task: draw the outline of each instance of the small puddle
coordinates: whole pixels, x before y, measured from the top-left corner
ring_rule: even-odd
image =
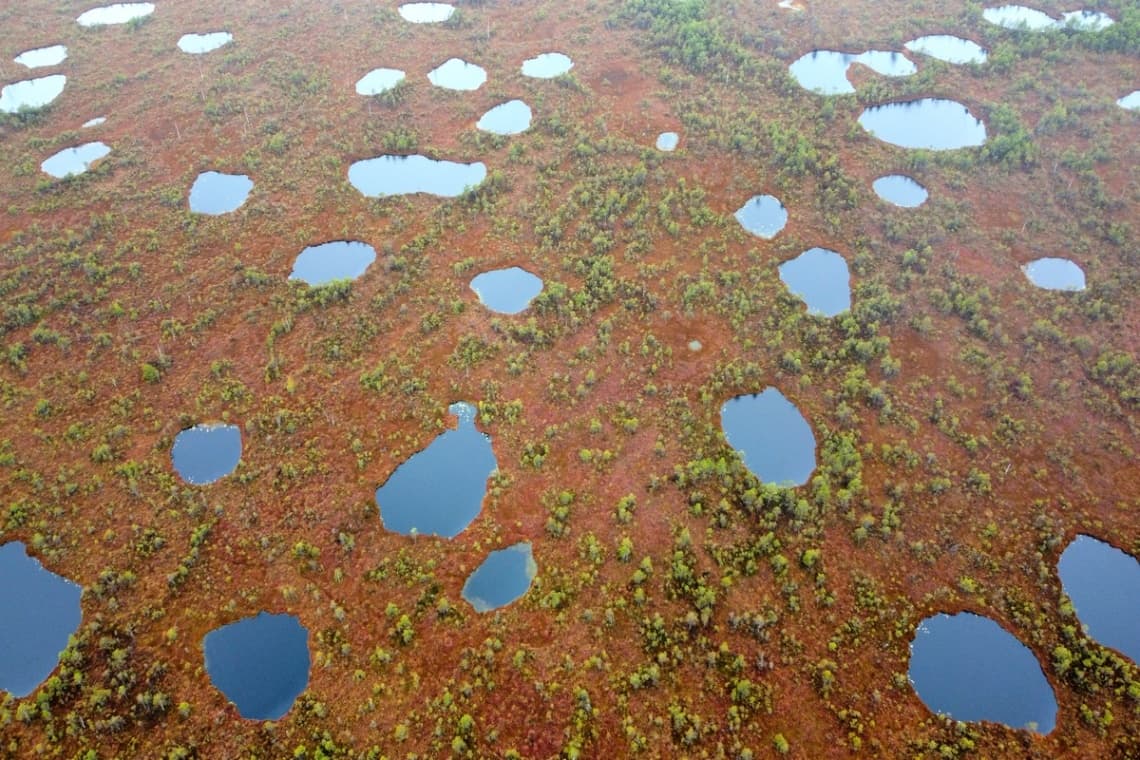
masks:
[[[211,215],[218,215],[233,212],[244,204],[253,186],[253,182],[245,175],[233,175],[210,171],[199,174],[192,186],[189,196],[190,211]]]
[[[81,587],[71,581],[45,569],[37,559],[28,555],[24,543],[16,541],[0,545],[0,689],[18,698],[28,696],[54,671],[71,635],[77,631],[81,621]]]
[[[948,63],[959,65],[973,63],[982,64],[988,59],[987,51],[976,43],[970,40],[951,35],[928,35],[905,43],[906,49],[916,53],[923,54]]]
[[[1001,723],[1013,728],[1023,728],[1047,734],[1054,728],[1058,706],[1053,692],[1032,652],[1017,639],[991,619],[968,613],[952,615],[940,614],[927,618],[919,625],[912,643],[908,675],[917,694],[930,710],[959,721],[988,721]]]
[[[176,436],[171,452],[173,467],[184,481],[193,485],[208,485],[233,472],[240,461],[242,450],[241,432],[237,426],[228,424],[201,424],[182,431]]]
[[[441,434],[425,449],[413,455],[396,469],[384,484],[376,490],[376,499],[384,526],[389,530],[405,535],[435,535],[452,539],[474,521],[481,511],[489,477],[498,466],[489,438],[475,427],[476,408],[471,403],[459,402],[449,406],[449,412],[458,418],[458,428]]]
[[[203,54],[211,52],[232,42],[233,38],[232,34],[227,32],[214,32],[210,33],[194,33],[182,35],[177,44],[179,49],[188,54]]]
[[[535,275],[519,267],[512,267],[486,272],[478,275],[471,280],[470,287],[477,295],[481,303],[494,312],[513,315],[522,312],[542,290],[544,285],[543,280]]]
[[[914,208],[922,205],[928,198],[928,192],[923,186],[913,179],[904,175],[888,175],[877,179],[872,184],[874,192],[883,200],[896,206],[907,208]]]
[[[785,398],[779,390],[769,387],[759,394],[743,395],[730,399],[721,408],[721,425],[728,443],[740,453],[745,464],[762,482],[780,485],[801,485],[807,482],[816,466],[816,441],[810,426],[797,407]]]
[[[294,615],[261,613],[215,629],[206,634],[202,642],[205,658],[205,668],[213,685],[237,708],[242,717],[253,720],[277,720],[288,712],[297,698],[306,688],[309,680],[310,656],[308,645],[308,631]]]
[[[112,150],[106,144],[97,141],[62,150],[53,155],[41,163],[41,170],[53,177],[60,178],[82,174],[89,170],[93,163],[109,154]]]
[[[533,557],[531,543],[523,542],[501,550],[491,552],[481,565],[468,577],[461,594],[477,612],[482,613],[503,607],[519,599],[528,591],[537,572],[537,565]]]
[[[671,152],[675,150],[679,143],[679,135],[675,132],[664,132],[658,135],[655,145],[658,150],[666,152]]]
[[[838,252],[817,247],[806,251],[796,258],[779,266],[779,276],[790,292],[805,301],[809,313],[832,317],[849,310],[851,305],[850,274],[846,260]]]
[[[424,24],[440,23],[449,20],[456,10],[452,4],[426,2],[428,3],[411,3],[400,5],[398,9],[399,15],[405,20],[412,23]]]
[[[1058,23],[1055,19],[1042,11],[1021,5],[1005,5],[998,7],[983,9],[983,18],[990,23],[1008,29],[1018,30],[1039,31],[1055,28]]]
[[[501,104],[491,109],[480,118],[476,125],[479,130],[501,135],[512,135],[521,133],[529,128],[532,120],[532,109],[522,100],[515,99]]]
[[[76,20],[79,25],[85,27],[125,24],[135,19],[147,16],[154,12],[156,6],[152,3],[118,3],[89,10],[81,14]]]
[[[860,54],[855,54],[829,50],[814,50],[802,56],[789,66],[789,72],[803,88],[818,94],[833,95],[854,93],[855,89],[847,77],[849,67],[856,63],[864,65],[883,76],[900,77],[913,75],[918,70],[913,63],[900,52],[871,50]]]
[[[379,197],[425,193],[443,197],[456,197],[468,189],[478,185],[486,178],[486,166],[481,162],[468,164],[431,159],[421,155],[385,155],[355,162],[349,167],[348,176],[349,182],[364,195],[371,197]]]
[[[58,65],[68,58],[68,48],[61,44],[49,46],[25,51],[12,60],[16,63],[29,68],[36,68],[54,66]]]
[[[570,57],[561,53],[552,52],[541,54],[533,58],[524,60],[520,70],[523,75],[531,78],[546,79],[558,77],[568,72],[574,65]]]
[[[405,79],[406,74],[403,70],[388,68],[378,68],[369,72],[356,83],[356,92],[361,95],[368,96],[378,95],[392,88]]]
[[[15,113],[25,110],[33,110],[46,106],[55,100],[63,92],[67,79],[65,75],[56,74],[17,82],[4,86],[0,92],[0,112],[7,113]]]
[[[758,195],[753,197],[735,212],[734,216],[744,229],[756,236],[766,239],[772,239],[785,227],[788,217],[788,213],[781,201],[770,195]]]
[[[1140,111],[1140,90],[1137,90],[1121,98],[1116,101],[1119,106],[1127,110]]]
[[[865,109],[859,119],[859,123],[876,138],[901,147],[915,149],[946,150],[983,145],[986,140],[986,125],[971,114],[963,104],[950,100],[926,98],[918,100],[899,102]]]
[[[1032,261],[1021,268],[1029,280],[1037,287],[1048,290],[1079,291],[1085,290],[1086,284],[1084,272],[1076,263],[1064,258],[1047,257]]]
[[[354,280],[361,276],[375,260],[376,254],[374,247],[361,241],[334,241],[306,247],[298,256],[294,263],[289,279],[302,281],[311,286],[320,286],[339,280],[350,279]]]
[[[82,124],[82,128],[90,128],[95,127],[101,125],[107,121],[106,117],[95,117],[86,122]]]
[[[1063,552],[1058,563],[1058,570],[1065,594],[1069,597],[1086,634],[1101,644],[1119,651],[1140,665],[1140,564],[1135,557],[1090,536],[1080,535]]]
[[[487,79],[486,71],[481,67],[458,58],[452,58],[428,73],[428,78],[432,85],[442,88],[459,91],[470,91],[477,90]]]

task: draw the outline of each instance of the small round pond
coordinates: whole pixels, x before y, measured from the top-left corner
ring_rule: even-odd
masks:
[[[460,91],[470,91],[477,90],[487,79],[486,71],[481,67],[458,58],[451,58],[427,74],[428,78],[432,85],[445,89]]]
[[[658,150],[666,152],[671,152],[675,150],[679,143],[679,137],[678,133],[669,131],[659,134],[656,140],[655,146]]]
[[[780,200],[770,195],[758,195],[753,197],[735,212],[734,216],[743,228],[754,235],[766,239],[772,239],[785,227],[788,217],[788,212]]]
[[[495,270],[479,274],[471,280],[470,285],[482,304],[492,311],[504,314],[516,314],[524,311],[542,290],[544,285],[543,280],[535,275],[519,267],[511,267],[505,269]]]
[[[533,557],[531,543],[523,542],[501,550],[491,552],[481,565],[469,576],[462,590],[462,596],[478,612],[482,613],[503,607],[519,599],[528,591],[537,572],[537,565]]]
[[[832,250],[816,247],[806,251],[796,258],[779,266],[779,276],[790,292],[805,301],[809,313],[832,317],[849,310],[851,303],[849,267],[843,256]]]
[[[376,259],[375,249],[369,244],[358,241],[333,241],[304,248],[295,261],[289,279],[302,281],[311,286],[325,285],[338,280],[355,279],[361,276]]]
[[[763,482],[779,485],[801,485],[807,482],[816,466],[816,440],[809,424],[796,407],[775,388],[769,387],[759,394],[744,395],[730,399],[721,408],[721,425],[728,443],[740,453],[746,466]]]
[[[946,150],[983,145],[986,140],[986,128],[983,122],[973,116],[964,105],[952,100],[927,98],[918,100],[898,102],[866,109],[859,118],[859,123],[876,138],[897,146],[914,149]]]
[[[951,35],[927,35],[905,43],[906,49],[916,53],[923,54],[948,63],[959,65],[973,63],[980,64],[985,62],[988,57],[987,51],[976,43],[970,40]]]
[[[218,215],[234,212],[244,204],[253,186],[253,182],[245,175],[233,175],[209,171],[200,174],[192,185],[189,196],[190,211],[203,214]]]
[[[1137,90],[1121,98],[1116,101],[1119,106],[1127,110],[1140,111],[1140,90]]]
[[[1045,257],[1033,261],[1023,266],[1023,271],[1032,284],[1040,288],[1048,290],[1079,291],[1084,290],[1086,285],[1084,272],[1077,264],[1068,259],[1052,257]]]
[[[21,111],[42,108],[54,101],[63,92],[67,79],[65,75],[56,74],[17,82],[4,86],[0,91],[0,112],[7,113],[17,113]]]
[[[514,99],[496,106],[485,113],[479,120],[476,125],[479,130],[501,135],[512,135],[521,133],[527,130],[530,126],[532,118],[532,109],[522,100]]]
[[[388,68],[377,68],[369,72],[356,83],[355,89],[358,94],[366,96],[372,96],[380,94],[391,89],[405,79],[406,74],[403,70]]]
[[[201,424],[182,431],[176,436],[171,452],[173,467],[184,481],[193,485],[208,485],[232,473],[240,461],[242,450],[241,432],[237,426],[226,424]]]
[[[398,9],[399,15],[405,20],[411,23],[424,24],[441,23],[451,18],[455,11],[455,6],[445,3],[423,2],[409,3],[400,5]]]
[[[182,35],[177,44],[179,49],[188,54],[205,54],[220,48],[232,42],[234,37],[228,32],[212,32],[210,33],[193,33]]]
[[[469,188],[479,185],[486,178],[486,166],[481,162],[467,164],[433,159],[420,155],[385,155],[355,162],[349,167],[348,176],[349,182],[364,195],[371,197],[379,197],[425,193],[442,197],[456,197]]]
[[[0,545],[0,690],[19,698],[29,695],[52,673],[58,663],[60,653],[66,648],[69,638],[78,628],[81,621],[81,588],[71,581],[45,569],[38,560],[28,555],[24,543],[16,541]]]
[[[1090,536],[1080,535],[1069,545],[1059,559],[1058,570],[1065,593],[1070,599],[1077,616],[1088,635],[1103,645],[1119,651],[1140,665],[1140,563],[1135,557]]]
[[[111,152],[111,148],[102,142],[96,141],[65,149],[58,152],[41,163],[41,169],[52,177],[59,178],[82,174],[89,170],[91,165]]]
[[[930,710],[960,721],[989,721],[1045,733],[1053,731],[1058,707],[1054,694],[1036,658],[1021,642],[991,619],[968,613],[951,615],[941,614],[926,618],[919,625],[912,643],[908,675],[917,694]]]
[[[922,205],[928,198],[928,191],[920,184],[908,176],[902,175],[888,175],[877,179],[872,184],[874,192],[883,200],[896,206],[907,208],[914,208]]]
[[[152,3],[119,3],[95,8],[82,13],[77,19],[77,23],[84,27],[125,24],[142,17],[148,16],[154,12],[156,6]]]
[[[375,496],[384,526],[389,530],[405,535],[427,534],[451,539],[471,524],[481,511],[489,477],[498,465],[489,438],[475,427],[476,408],[472,404],[460,402],[450,405],[449,412],[458,418],[458,429],[444,431],[429,446],[398,466],[386,482],[377,489]]]
[[[540,54],[533,58],[524,60],[520,71],[523,75],[531,78],[546,79],[558,77],[568,72],[574,65],[572,59],[565,54],[554,52]]]
[[[22,65],[28,68],[36,68],[54,66],[58,65],[68,58],[68,48],[61,44],[49,46],[26,51],[13,59],[15,63]]]
[[[983,18],[990,23],[1007,29],[1035,31],[1041,31],[1057,27],[1057,21],[1043,11],[1024,6],[1011,4],[992,8],[983,9]]]
[[[307,630],[294,615],[261,613],[215,629],[206,634],[202,642],[205,658],[205,668],[213,685],[231,702],[235,704],[242,717],[253,720],[277,720],[286,714],[308,684],[310,664]]]

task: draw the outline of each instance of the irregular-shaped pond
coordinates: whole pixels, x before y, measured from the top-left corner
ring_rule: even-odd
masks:
[[[486,178],[486,166],[481,162],[468,164],[431,159],[421,155],[385,155],[374,158],[357,161],[350,166],[348,173],[349,182],[364,195],[372,197],[426,193],[442,197],[456,197],[466,190],[481,183]]]
[[[81,622],[81,588],[69,580],[44,569],[39,561],[27,554],[25,545],[19,541],[0,545],[0,689],[20,699],[32,693],[54,670],[69,639]]]
[[[872,187],[876,194],[885,201],[894,205],[905,208],[913,208],[921,205],[928,199],[928,191],[921,185],[910,177],[903,175],[888,175],[874,180]]]
[[[528,591],[537,571],[537,565],[534,560],[530,543],[523,542],[501,550],[491,552],[481,565],[468,577],[461,594],[477,612],[483,613],[505,606],[519,599]]]
[[[1088,10],[1080,10],[1062,13],[1061,25],[1081,31],[1100,31],[1109,27],[1115,23],[1114,19],[1104,12]]]
[[[933,711],[960,721],[986,721],[999,722],[1014,728],[1024,728],[1048,734],[1055,725],[1057,703],[1053,692],[1033,654],[1016,638],[991,619],[968,613],[952,615],[940,614],[925,619],[918,627],[911,649],[909,678],[920,699]]]
[[[302,250],[295,261],[289,279],[302,281],[312,286],[324,285],[338,280],[355,279],[361,276],[375,260],[376,254],[374,247],[361,241],[335,241],[307,247]]]
[[[501,135],[509,135],[518,134],[528,129],[532,119],[532,109],[522,100],[515,99],[501,104],[492,108],[481,117],[475,126],[480,130]]]
[[[928,35],[905,43],[905,47],[910,51],[925,55],[953,64],[984,63],[988,57],[987,51],[975,42],[952,35]]]
[[[96,141],[65,149],[58,152],[42,162],[41,169],[46,173],[56,178],[60,178],[86,173],[93,163],[109,154],[112,150],[106,144]]]
[[[520,72],[525,76],[532,78],[546,79],[558,77],[568,72],[574,65],[571,58],[562,53],[551,52],[541,54],[533,58],[524,60]]]
[[[470,91],[477,90],[487,79],[486,71],[481,67],[458,58],[451,58],[428,73],[429,80],[434,86],[459,91]]]
[[[88,27],[123,24],[152,14],[155,9],[154,3],[118,3],[107,6],[98,7],[84,12],[76,19],[79,26]]]
[[[1007,29],[1035,31],[1041,31],[1057,27],[1057,21],[1043,11],[1020,5],[1004,5],[999,7],[983,9],[983,18],[990,23]]]
[[[35,68],[53,66],[60,64],[68,57],[68,48],[61,44],[49,46],[26,51],[13,59],[15,63],[20,64],[28,68]]]
[[[455,6],[445,3],[420,2],[416,3],[401,4],[398,9],[399,15],[408,22],[422,24],[439,23],[449,20],[455,11]]]
[[[1124,109],[1136,111],[1140,109],[1140,90],[1137,90],[1117,100],[1117,104]]]
[[[671,152],[675,150],[679,143],[679,135],[675,132],[664,132],[658,135],[655,145],[658,150],[666,152]]]
[[[245,202],[254,184],[247,175],[233,175],[210,171],[199,174],[192,186],[189,195],[189,205],[193,212],[212,215],[218,215],[232,212],[241,207]]]
[[[1116,649],[1140,665],[1140,562],[1134,557],[1104,542],[1083,534],[1069,544],[1059,559],[1058,568],[1064,591],[1071,601],[1077,615],[1088,635],[1103,645]]]
[[[789,66],[789,72],[802,87],[819,94],[830,95],[855,93],[854,89],[847,77],[849,67],[856,63],[865,65],[881,75],[895,77],[913,75],[917,70],[914,64],[899,52],[871,50],[860,54],[854,54],[828,50],[814,50],[802,56]]]
[[[377,95],[391,89],[404,80],[406,75],[403,70],[388,68],[378,68],[369,72],[356,83],[356,92],[361,95],[370,96]]]
[[[1068,259],[1051,257],[1046,257],[1032,261],[1022,267],[1024,273],[1033,284],[1040,288],[1050,290],[1081,291],[1085,289],[1086,285],[1084,272],[1077,264]]]
[[[106,117],[95,117],[82,124],[82,128],[90,128],[101,125],[107,121]]]
[[[508,268],[481,273],[471,280],[470,287],[477,295],[480,301],[490,310],[505,314],[516,314],[526,309],[543,288],[543,280],[535,275],[519,267]]]
[[[307,630],[294,615],[261,613],[215,629],[206,634],[202,644],[205,656],[205,668],[213,685],[231,702],[235,704],[242,717],[254,720],[277,720],[286,714],[308,683],[310,664]]]
[[[809,313],[830,317],[835,316],[850,309],[850,274],[846,260],[838,252],[816,247],[806,251],[796,258],[779,266],[779,276],[790,292],[806,302]]]
[[[376,490],[376,500],[386,529],[405,535],[429,534],[449,538],[456,536],[478,517],[487,488],[487,480],[498,465],[489,438],[475,427],[476,408],[468,403],[460,402],[449,406],[449,412],[458,417],[458,429],[443,432],[425,449],[398,466],[386,482]]]
[[[232,473],[240,461],[242,450],[241,434],[238,427],[230,424],[201,424],[182,431],[176,436],[171,452],[173,467],[185,482],[195,485],[208,485]]]
[[[899,102],[865,109],[858,122],[869,132],[880,140],[905,148],[939,150],[944,150],[983,145],[986,140],[986,129],[984,123],[972,115],[964,105],[952,100],[927,98],[918,100]]]
[[[758,195],[753,197],[733,214],[737,220],[748,232],[765,239],[772,239],[785,227],[788,217],[788,212],[780,200],[770,195]]]
[[[730,399],[721,407],[721,425],[728,443],[740,453],[746,466],[763,482],[779,485],[801,485],[807,482],[816,466],[815,437],[808,423],[796,407],[775,388],[769,387],[759,394],[745,395]]]
[[[891,77],[901,77],[913,75],[917,70],[916,65],[901,53],[893,51],[870,50],[855,57],[853,62],[864,65],[881,75]]]
[[[228,32],[213,32],[209,33],[193,33],[182,35],[177,44],[179,49],[186,53],[193,54],[205,54],[232,42],[233,38],[232,34]]]
[[[7,113],[16,113],[22,110],[31,110],[41,108],[51,103],[63,92],[67,80],[66,76],[56,74],[17,82],[4,86],[0,92],[0,112]]]

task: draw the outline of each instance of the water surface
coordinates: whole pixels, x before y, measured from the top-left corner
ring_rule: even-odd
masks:
[[[917,70],[916,65],[903,54],[895,51],[869,50],[855,57],[853,62],[867,66],[880,75],[891,77],[903,77],[913,75]]]
[[[845,259],[835,251],[816,247],[806,251],[796,258],[779,266],[779,276],[790,292],[804,300],[810,313],[831,317],[849,310],[851,304],[849,268]]]
[[[775,388],[769,387],[759,394],[743,395],[730,399],[721,408],[721,425],[728,443],[740,453],[746,466],[763,482],[781,485],[801,485],[807,482],[816,466],[816,440],[809,424],[796,407]]]
[[[82,128],[90,128],[101,125],[107,121],[106,117],[95,117],[82,124]]]
[[[1070,598],[1077,615],[1087,634],[1101,644],[1116,649],[1131,659],[1135,663],[1140,664],[1140,564],[1135,557],[1090,536],[1080,535],[1069,545],[1059,558],[1058,569],[1065,594]]]
[[[423,2],[419,3],[408,3],[399,6],[398,11],[401,17],[408,22],[422,24],[439,23],[449,20],[455,11],[455,6],[444,3]]]
[[[310,665],[307,630],[294,615],[261,613],[212,630],[203,639],[206,670],[213,685],[231,702],[235,704],[242,717],[254,720],[277,720],[288,712],[297,698],[307,687]]]
[[[289,279],[302,281],[312,286],[324,285],[338,280],[355,279],[362,275],[375,260],[376,254],[374,247],[361,241],[334,241],[317,245],[309,246],[302,250],[295,261]]]
[[[185,482],[195,485],[208,485],[232,473],[240,461],[242,450],[242,441],[239,427],[228,424],[201,424],[182,431],[176,436],[171,452],[173,467]]]
[[[1062,13],[1061,25],[1082,31],[1100,31],[1109,27],[1115,23],[1114,19],[1104,12],[1088,10],[1080,10]]]
[[[102,142],[96,141],[65,149],[58,152],[42,162],[41,169],[46,173],[56,178],[63,178],[69,176],[82,174],[89,170],[91,165],[111,152],[111,148]]]
[[[506,102],[492,108],[481,117],[475,126],[480,130],[501,135],[512,135],[521,133],[529,128],[532,120],[532,109],[522,100],[515,99]]]
[[[960,721],[991,721],[1048,734],[1054,728],[1058,702],[1033,653],[991,619],[968,613],[953,615],[939,614],[925,619],[919,626],[911,646],[909,678],[917,694],[930,710]]]
[[[521,69],[522,74],[527,77],[543,79],[554,78],[568,72],[574,65],[571,58],[562,53],[551,52],[541,54],[533,58],[524,60]]]
[[[458,58],[451,58],[428,73],[429,80],[434,86],[459,91],[470,91],[477,90],[487,79],[486,71],[481,67]]]
[[[858,121],[866,130],[879,139],[901,147],[916,149],[945,150],[982,145],[986,140],[986,129],[984,123],[972,115],[963,104],[950,100],[927,98],[888,104],[865,109]]]
[[[1023,271],[1032,283],[1040,288],[1050,290],[1080,291],[1085,289],[1086,285],[1084,272],[1076,263],[1064,258],[1047,257],[1035,260],[1023,266]]]
[[[491,310],[502,314],[516,314],[526,309],[543,288],[543,280],[535,275],[519,267],[511,267],[506,269],[494,270],[477,275],[470,283],[470,287],[477,295],[481,303]]]
[[[38,560],[28,555],[22,542],[15,541],[0,545],[0,690],[19,698],[29,695],[50,676],[58,663],[60,653],[66,648],[69,638],[78,628],[81,621],[81,588],[71,581],[45,569]]]
[[[13,59],[15,63],[20,64],[28,68],[35,68],[53,66],[60,64],[68,57],[68,48],[61,44],[49,46],[26,51]]]
[[[913,75],[918,70],[913,63],[900,52],[873,50],[858,54],[829,50],[813,50],[799,58],[789,66],[789,72],[801,86],[808,90],[825,95],[849,94],[856,92],[847,75],[850,66],[857,63],[867,66],[880,75],[898,77]]]
[[[505,606],[519,599],[528,591],[537,572],[537,565],[534,560],[530,543],[525,542],[500,550],[491,552],[481,565],[468,577],[461,594],[477,612],[483,613]]]
[[[16,113],[22,110],[31,110],[41,108],[51,103],[63,92],[67,79],[65,75],[56,74],[17,82],[4,86],[0,92],[0,112],[7,113]]]
[[[455,197],[463,193],[465,189],[479,185],[486,176],[486,166],[481,162],[467,164],[433,159],[418,155],[385,155],[355,162],[349,167],[348,178],[350,183],[364,195],[372,197],[425,193],[443,197]]]
[[[152,3],[119,3],[106,6],[98,7],[84,12],[76,19],[79,26],[90,27],[108,25],[125,24],[135,19],[147,16],[154,12],[156,6]]]
[[[952,35],[928,35],[905,43],[905,47],[910,51],[926,55],[953,64],[984,63],[988,57],[987,51],[975,42]]]
[[[748,232],[765,239],[772,239],[783,229],[787,222],[788,212],[780,200],[770,195],[758,195],[753,197],[734,213],[735,218]]]
[[[999,7],[983,9],[983,18],[990,23],[1009,29],[1019,30],[1041,31],[1057,27],[1057,20],[1040,10],[1020,5],[1004,5]]]
[[[679,135],[675,132],[664,132],[658,135],[655,145],[658,150],[666,152],[670,152],[675,150],[679,143]]]
[[[233,38],[232,34],[227,32],[213,32],[211,33],[194,33],[182,35],[177,44],[181,51],[191,54],[205,54],[232,42]]]
[[[254,184],[247,175],[235,175],[209,171],[199,174],[192,187],[189,196],[189,205],[193,212],[212,215],[218,215],[232,212],[241,207],[245,202]]]
[[[406,75],[403,70],[388,68],[378,68],[369,72],[356,83],[356,92],[361,95],[374,96],[391,89],[404,80]]]
[[[874,180],[872,187],[876,194],[882,199],[894,205],[905,208],[912,208],[920,206],[928,199],[928,192],[923,186],[913,179],[904,175],[888,175]]]
[[[458,417],[458,429],[446,431],[433,440],[427,448],[413,455],[396,469],[384,484],[377,489],[375,497],[385,528],[404,535],[430,534],[448,538],[456,536],[478,517],[487,488],[487,480],[498,465],[489,438],[475,427],[476,408],[472,404],[460,402],[449,406],[449,412]]]
[[[1117,100],[1117,104],[1124,109],[1136,111],[1140,109],[1140,90],[1137,90]]]

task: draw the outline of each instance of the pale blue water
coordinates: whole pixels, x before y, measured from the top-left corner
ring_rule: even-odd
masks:
[[[986,140],[986,129],[984,124],[970,113],[964,105],[955,101],[940,99],[927,98],[918,100],[899,102],[865,109],[858,122],[869,132],[880,140],[905,148],[921,148],[933,150],[944,150],[983,145]]]
[[[477,90],[487,79],[486,71],[481,67],[458,58],[451,58],[427,74],[432,85],[446,89],[461,91],[470,91]]]
[[[358,241],[336,241],[305,247],[295,261],[289,279],[302,281],[313,286],[324,285],[334,281],[346,279],[355,279],[362,275],[375,260],[376,256],[375,250],[371,245]]]
[[[721,409],[721,425],[728,443],[740,453],[746,466],[763,482],[779,485],[801,485],[807,482],[816,467],[816,441],[811,428],[796,406],[786,399],[777,389],[769,387],[759,394],[738,396],[726,402]]]
[[[1057,20],[1040,10],[1020,5],[1004,5],[997,7],[984,9],[983,18],[990,23],[1009,29],[1020,29],[1034,31],[1041,31],[1054,28],[1058,25]]]
[[[1058,570],[1065,594],[1069,596],[1078,618],[1089,636],[1101,644],[1119,651],[1140,665],[1140,564],[1135,557],[1090,536],[1080,535],[1069,545],[1059,559]]]
[[[504,269],[495,270],[479,274],[471,281],[470,286],[484,305],[492,311],[505,314],[517,314],[526,309],[543,288],[543,280],[535,275],[517,266]]]
[[[675,132],[664,132],[658,135],[655,145],[657,149],[666,152],[670,152],[675,150],[679,143],[679,135]]]
[[[1115,21],[1112,17],[1102,11],[1082,10],[1063,13],[1060,24],[1081,31],[1100,31],[1113,25]]]
[[[7,113],[16,113],[22,110],[32,110],[44,107],[52,102],[62,94],[66,84],[67,76],[56,74],[43,77],[20,81],[4,86],[0,91],[0,112]]]
[[[403,70],[388,68],[378,68],[369,72],[356,83],[356,92],[361,95],[370,96],[379,94],[395,87],[400,81],[404,80],[406,75]]]
[[[988,57],[987,51],[976,43],[970,40],[951,35],[928,35],[905,43],[905,47],[909,50],[938,59],[951,64],[984,63]]]
[[[528,591],[537,572],[537,566],[533,557],[531,544],[523,542],[502,550],[491,552],[481,565],[468,577],[461,594],[476,611],[482,613],[506,606],[520,598]]]
[[[772,239],[783,229],[787,222],[788,213],[781,201],[770,195],[759,195],[753,197],[735,212],[735,219],[749,232],[764,239]]]
[[[1050,257],[1046,257],[1030,262],[1023,267],[1023,271],[1031,282],[1039,288],[1050,290],[1080,291],[1085,289],[1086,285],[1084,272],[1077,264],[1067,259]]]
[[[212,215],[218,215],[233,212],[244,204],[254,184],[246,175],[233,175],[210,171],[199,174],[189,193],[189,205],[193,212]]]
[[[789,73],[804,88],[822,95],[850,94],[856,92],[847,77],[850,66],[856,63],[864,65],[881,75],[893,77],[911,76],[918,70],[913,63],[900,52],[873,50],[858,54],[829,50],[814,50],[803,55],[789,66]]]
[[[521,68],[521,73],[526,77],[543,79],[554,78],[568,72],[574,65],[572,59],[564,54],[552,52],[542,54],[524,61]]]
[[[480,118],[476,125],[479,130],[502,135],[513,135],[526,131],[530,126],[532,118],[532,110],[525,102],[516,99],[501,104],[491,109]]]
[[[348,174],[349,182],[364,195],[372,197],[426,193],[442,197],[455,197],[461,194],[465,189],[479,185],[486,177],[486,166],[481,162],[468,164],[431,159],[421,155],[384,155],[376,158],[357,161],[350,166]]]
[[[203,424],[182,431],[176,436],[171,452],[173,467],[183,480],[194,485],[208,485],[232,473],[240,461],[242,450],[241,432],[237,426],[226,424]]]
[[[91,9],[81,14],[76,20],[79,25],[85,27],[125,24],[135,19],[150,15],[154,12],[156,6],[152,3],[118,3]]]
[[[905,208],[912,208],[920,206],[928,199],[928,192],[924,187],[911,178],[904,175],[888,175],[877,179],[873,183],[873,189],[880,198],[894,205]]]
[[[63,62],[68,56],[68,50],[66,46],[59,44],[25,51],[13,59],[15,63],[22,65],[28,68],[34,68],[54,66]]]
[[[1137,90],[1117,100],[1117,104],[1124,109],[1136,111],[1140,111],[1140,90]]]
[[[232,42],[233,38],[232,34],[227,32],[199,33],[184,34],[177,43],[180,50],[190,54],[205,54]]]
[[[779,276],[791,293],[800,297],[807,305],[809,313],[832,317],[849,310],[851,305],[850,274],[846,260],[838,252],[816,247],[803,252],[800,256],[779,266]]]
[[[242,717],[254,720],[277,720],[288,712],[297,698],[307,687],[310,665],[307,630],[294,615],[262,613],[212,630],[203,639],[206,670],[212,683],[231,702],[235,704]]]
[[[451,18],[455,11],[455,6],[445,3],[421,2],[400,5],[398,9],[399,15],[408,22],[422,24],[441,23]]]
[[[41,163],[41,170],[56,178],[60,178],[85,173],[94,162],[108,155],[111,151],[110,147],[101,142],[91,142],[78,146],[65,149],[53,155]]]

